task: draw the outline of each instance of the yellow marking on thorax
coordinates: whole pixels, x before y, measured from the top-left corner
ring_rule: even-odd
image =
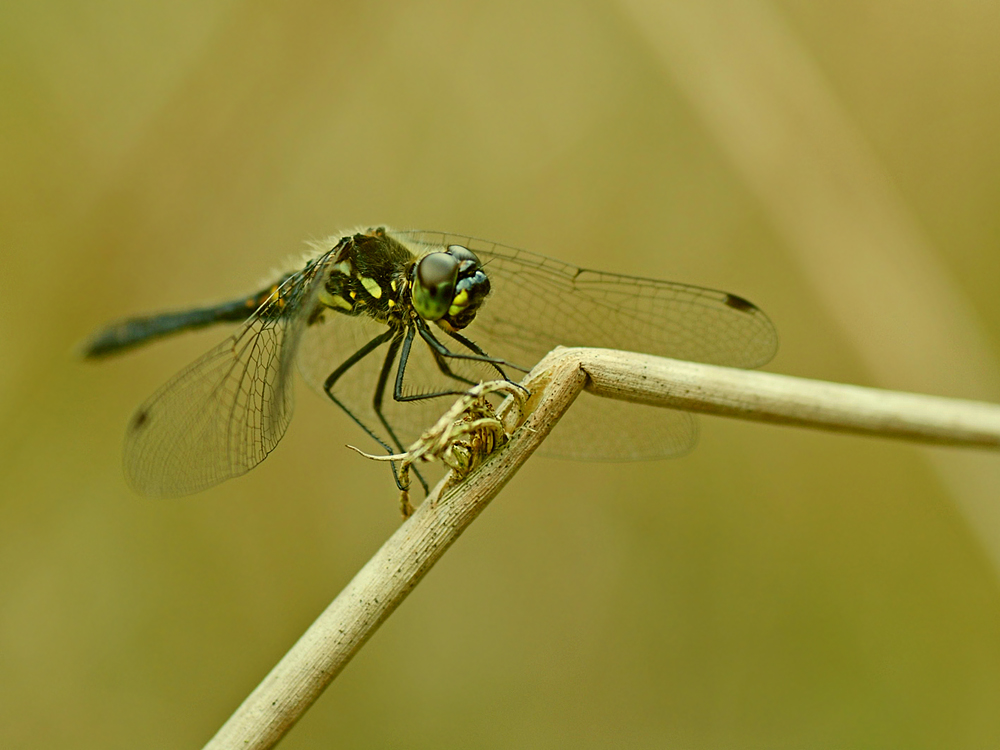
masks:
[[[325,288],[320,291],[319,298],[320,302],[328,307],[345,310],[353,310],[353,305],[338,294],[332,294]]]
[[[360,277],[360,281],[362,285],[369,293],[373,298],[378,299],[382,296],[382,290],[378,283],[373,279],[366,277]]]

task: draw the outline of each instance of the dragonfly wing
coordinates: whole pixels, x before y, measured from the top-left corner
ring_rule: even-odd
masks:
[[[698,424],[694,415],[687,412],[599,397],[584,391],[555,426],[549,437],[539,449],[542,455],[552,458],[588,461],[639,461],[659,459],[684,455],[695,446],[698,436]]]
[[[434,232],[401,232],[402,239],[427,248],[458,244],[468,247],[480,257],[491,281],[491,294],[465,333],[489,354],[529,368],[557,345],[603,347],[641,352],[662,356],[737,367],[757,367],[769,361],[777,350],[777,334],[764,312],[738,295],[684,284],[587,270],[545,256],[463,236]],[[618,460],[658,458],[686,453],[697,439],[697,430],[693,417],[687,413],[582,395],[542,448],[543,453],[564,458]]]
[[[251,470],[272,451],[286,431],[293,411],[292,365],[307,312],[315,303],[316,279],[324,261],[322,257],[301,272],[287,279],[235,334],[181,371],[138,408],[128,427],[124,451],[125,474],[131,486],[140,494],[152,497],[171,497],[194,493]]]

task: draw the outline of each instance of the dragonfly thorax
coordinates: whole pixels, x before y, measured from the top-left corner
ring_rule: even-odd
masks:
[[[352,316],[365,315],[396,328],[406,327],[413,316],[436,323],[444,330],[454,332],[464,329],[472,322],[490,291],[490,282],[477,255],[463,245],[449,244],[445,250],[426,252],[418,257],[403,243],[388,235],[382,228],[344,237],[330,253],[327,276],[317,298],[321,307]]]
[[[379,229],[366,234],[357,234],[343,238],[331,252],[326,278],[317,299],[323,307],[351,316],[364,315],[397,328],[407,316],[410,308],[408,270],[414,263],[414,255],[401,244],[388,237]]]

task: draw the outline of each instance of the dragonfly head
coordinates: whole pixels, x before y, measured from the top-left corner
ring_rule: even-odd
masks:
[[[479,259],[472,251],[462,245],[450,245],[445,252],[433,252],[424,256],[414,265],[412,273],[412,302],[417,313],[425,320],[436,322],[447,330],[461,330],[471,323],[490,290],[490,283]]]

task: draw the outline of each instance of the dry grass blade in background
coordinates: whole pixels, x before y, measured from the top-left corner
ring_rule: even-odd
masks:
[[[274,747],[371,636],[536,449],[583,388],[601,396],[753,420],[961,446],[1000,449],[1000,409],[998,405],[887,391],[599,349],[558,349],[545,358],[524,381],[532,393],[525,410],[528,417],[504,447],[464,481],[438,497],[435,493],[395,532],[236,711],[206,747],[258,749]]]
[[[776,4],[767,0],[746,0],[736,3],[713,0],[697,3],[621,0],[621,6],[674,84],[680,88],[765,211],[820,302],[878,382],[926,392],[971,393],[990,399],[1000,398],[1000,364],[979,317],[903,196],[895,189],[887,169],[805,43]],[[995,574],[1000,575],[1000,509],[995,501],[1000,467],[973,455],[954,456],[934,453],[927,456],[991,559]]]

